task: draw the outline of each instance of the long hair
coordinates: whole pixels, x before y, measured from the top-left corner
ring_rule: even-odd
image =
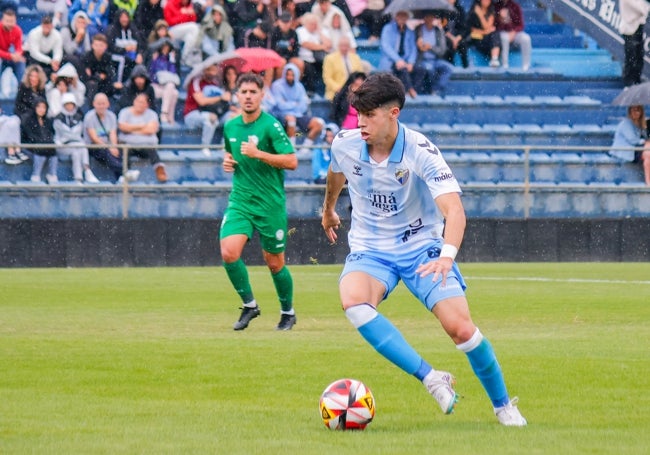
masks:
[[[47,77],[44,71],[40,65],[36,64],[28,65],[25,71],[21,83],[26,87],[32,89],[31,85],[30,87],[29,77],[32,72],[36,72],[39,77],[39,83],[37,88],[38,92],[44,90],[47,82]]]
[[[627,115],[635,126],[644,131],[646,130],[646,120],[644,107],[641,105],[634,106],[629,106],[627,110]],[[640,109],[641,114],[638,120],[636,122],[632,117],[632,109]]]

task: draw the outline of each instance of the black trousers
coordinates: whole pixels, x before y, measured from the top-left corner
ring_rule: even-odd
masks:
[[[622,71],[622,79],[625,86],[628,86],[640,83],[644,63],[643,34],[643,25],[640,25],[633,35],[622,35],[624,39],[624,63]]]

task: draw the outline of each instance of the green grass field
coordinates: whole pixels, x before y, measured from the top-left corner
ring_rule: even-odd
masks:
[[[298,323],[292,332],[275,332],[280,310],[267,269],[251,267],[251,279],[263,312],[243,333],[231,329],[239,314],[238,303],[222,268],[26,269],[0,271],[0,454],[362,454],[647,454],[650,441],[650,263],[564,264],[460,264],[469,284],[468,295],[475,322],[495,346],[511,395],[520,397],[519,407],[530,423],[527,428],[504,428],[497,424],[489,402],[462,353],[458,352],[434,319],[401,286],[381,308],[432,365],[455,373],[461,400],[452,416],[444,416],[421,384],[384,360],[360,338],[339,308],[337,286],[339,266],[292,266]],[[317,402],[324,387],[342,376],[362,379],[373,391],[378,409],[375,419],[364,432],[327,431],[320,419]]]

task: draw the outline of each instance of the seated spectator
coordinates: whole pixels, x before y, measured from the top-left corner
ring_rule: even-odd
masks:
[[[41,19],[41,24],[29,31],[26,41],[26,52],[25,54],[28,65],[37,64],[41,66],[49,80],[51,74],[59,70],[63,57],[63,49],[62,38],[60,32],[54,28],[51,16],[47,15]]]
[[[100,145],[106,148],[90,148],[89,152],[91,156],[108,167],[113,173],[117,183],[122,183],[123,173],[122,153],[118,147],[117,122],[117,117],[110,109],[110,103],[108,97],[103,93],[99,93],[95,95],[92,105],[94,107],[85,114],[83,123],[84,129],[84,137],[87,144]],[[136,181],[139,177],[140,171],[136,170],[128,170],[125,178],[129,181]]]
[[[330,101],[334,99],[335,94],[341,89],[347,80],[350,74],[354,72],[362,72],[364,68],[363,63],[358,54],[351,52],[349,39],[343,36],[338,43],[338,50],[326,56],[323,63],[323,79],[325,86],[325,98]]]
[[[279,18],[271,33],[271,42],[270,47],[288,62],[292,63],[297,66],[302,73],[304,70],[304,63],[299,57],[299,51],[300,47],[299,40],[296,30],[292,26],[292,18],[291,14],[287,12],[283,12]],[[278,67],[275,71],[274,79],[281,77],[282,71],[282,67]]]
[[[349,103],[349,95],[351,91],[355,91],[365,80],[367,76],[364,72],[353,72],[348,78],[341,90],[337,92],[333,100],[330,117],[336,125],[340,126],[341,129],[354,129],[358,127],[358,111]]]
[[[22,45],[23,39],[23,33],[21,28],[17,24],[17,20],[15,11],[11,9],[7,9],[2,14],[0,26],[0,76],[7,68],[11,68],[17,81],[21,81],[25,71],[25,58]],[[8,87],[2,86],[3,97],[9,97],[11,94]]]
[[[322,78],[323,73],[322,68],[324,59],[327,54],[332,51],[331,42],[329,38],[322,32],[317,17],[312,13],[307,13],[302,16],[302,25],[296,30],[299,40],[300,47],[299,52],[299,57],[304,63],[304,72],[302,78],[302,82],[309,93],[317,93],[320,95],[324,94],[324,84]]]
[[[219,66],[215,64],[203,69],[200,74],[186,81],[187,87],[187,94],[183,113],[185,124],[191,128],[202,128],[201,144],[205,147],[201,150],[207,156],[211,156],[210,146],[219,123],[220,116],[224,115],[229,109],[229,104],[231,97],[230,92],[221,90],[219,78]]]
[[[57,29],[68,25],[68,0],[36,0],[36,7],[37,11],[50,15],[54,25]]]
[[[410,14],[406,11],[397,11],[393,20],[384,26],[381,33],[380,42],[381,56],[378,70],[391,72],[401,80],[411,98],[416,98],[417,94],[412,81],[417,55],[417,50],[414,32],[406,25]]]
[[[361,5],[361,12],[352,11],[352,6],[350,7],[352,15],[353,15],[357,23],[366,27],[369,33],[368,40],[372,42],[378,41],[381,34],[382,28],[391,20],[390,16],[383,13],[386,6],[385,0],[369,0],[366,2],[359,2]]]
[[[275,102],[270,113],[283,122],[287,135],[292,143],[296,144],[296,133],[298,129],[307,134],[298,155],[311,156],[312,152],[310,148],[319,137],[325,123],[322,118],[310,116],[309,109],[310,100],[304,87],[300,80],[300,70],[294,65],[290,63],[284,66],[282,77],[273,82],[270,91]]]
[[[111,9],[111,14],[114,14],[114,12],[121,9],[124,10],[128,13],[130,19],[133,19],[139,2],[139,0],[112,0]]]
[[[0,138],[2,138],[2,142],[9,144],[6,148],[7,155],[4,161],[6,164],[13,165],[19,164],[25,161],[29,160],[29,156],[22,151],[19,145],[21,142],[20,132],[21,126],[20,118],[16,115],[7,115],[3,113],[0,113]]]
[[[331,42],[331,46],[333,50],[338,49],[338,43],[341,38],[346,37],[349,42],[349,46],[352,51],[356,52],[357,45],[355,36],[350,25],[344,17],[342,13],[336,12],[333,14],[326,15],[323,21],[322,30],[327,35]],[[320,4],[326,4],[329,2],[321,3]]]
[[[89,18],[88,32],[91,38],[98,33],[104,33],[110,21],[110,4],[109,0],[74,0],[69,9],[68,13],[70,22],[74,16],[78,11],[84,11]]]
[[[312,179],[314,184],[325,184],[326,182],[328,170],[331,162],[331,158],[330,147],[336,135],[339,131],[339,127],[333,123],[329,123],[325,125],[324,134],[324,141],[323,146],[315,149],[312,158]]]
[[[149,36],[157,22],[164,19],[164,15],[160,0],[140,0],[136,9],[133,20],[136,30],[138,30],[142,37],[145,38]]]
[[[116,80],[122,83],[129,79],[131,71],[135,65],[144,64],[143,56],[145,44],[140,38],[138,31],[134,28],[127,10],[121,9],[116,12],[113,22],[107,29],[106,35],[112,60],[117,63]]]
[[[443,58],[446,51],[446,39],[440,18],[435,16],[432,12],[427,12],[424,17],[424,22],[416,27],[415,31],[418,54],[415,67],[413,84],[419,93],[430,94],[443,93],[453,73],[453,65]]]
[[[22,81],[19,86],[14,105],[14,114],[18,115],[23,120],[27,115],[31,115],[34,111],[37,100],[46,99],[46,94],[45,90],[47,79],[44,70],[38,65],[31,65],[26,68]]]
[[[311,8],[311,13],[315,15],[319,23],[320,28],[324,29],[332,23],[332,16],[337,14],[341,17],[342,22],[344,23],[343,28],[347,30],[351,30],[351,23],[350,25],[351,15],[345,1],[335,4],[330,0],[316,0]],[[340,8],[342,4],[343,8]]]
[[[34,109],[26,113],[24,120],[21,121],[21,141],[33,156],[33,165],[32,174],[30,180],[33,182],[41,182],[41,175],[44,167],[47,163],[46,180],[50,185],[58,182],[57,170],[58,166],[58,160],[54,146],[51,148],[43,148],[29,147],[29,144],[50,144],[54,145],[54,131],[51,119],[46,116],[48,108],[45,98],[40,98],[35,102]]]
[[[128,149],[131,156],[137,156],[148,159],[154,168],[157,180],[161,183],[167,182],[167,175],[164,164],[161,162],[156,148],[151,148],[159,143],[157,134],[160,127],[157,113],[150,109],[147,95],[143,92],[135,96],[132,106],[120,110],[118,117],[118,139],[121,143],[136,147]]]
[[[446,14],[443,20],[443,27],[447,40],[447,48],[444,57],[450,64],[455,65],[455,55],[458,54],[460,56],[462,67],[466,69],[469,65],[467,43],[466,39],[467,35],[466,26],[467,20],[465,10],[459,0],[449,0],[455,11]]]
[[[71,19],[68,26],[61,29],[61,33],[64,56],[64,60],[73,64],[79,75],[85,72],[82,62],[83,56],[92,50],[90,35],[87,31],[90,21],[87,15],[84,11],[78,11]]]
[[[88,99],[93,99],[95,94],[99,92],[105,93],[110,97],[116,94],[123,88],[123,84],[115,79],[116,78],[111,55],[108,51],[108,40],[104,34],[99,33],[92,37],[91,50],[84,55],[82,59],[82,64],[86,70],[81,75],[82,80],[86,86]]]
[[[160,115],[162,126],[171,125],[175,125],[175,111],[177,102],[179,95],[178,87],[180,86],[180,65],[177,64],[178,60],[177,54],[173,46],[173,42],[167,38],[163,38],[149,47],[153,52],[151,60],[148,67],[148,72],[154,91],[156,99],[161,99],[161,110]]]
[[[167,0],[163,10],[164,18],[169,26],[169,33],[175,43],[177,48],[181,49],[181,63],[188,66],[193,66],[202,60],[199,45],[197,41],[200,29],[197,20],[197,14],[192,4],[191,0]]]
[[[469,12],[467,22],[468,28],[470,32],[470,45],[475,47],[481,53],[490,59],[489,64],[492,67],[500,67],[499,57],[500,53],[500,34],[496,31],[495,20],[495,10],[491,0],[475,0]]]
[[[201,23],[198,41],[201,45],[201,50],[205,56],[211,56],[222,53],[227,51],[234,50],[234,42],[233,29],[228,21],[228,17],[224,9],[221,5],[217,4],[212,7],[211,12],[204,17]]]
[[[495,25],[500,37],[501,51],[501,60],[503,68],[508,68],[509,64],[509,55],[510,45],[520,48],[522,61],[522,70],[526,71],[530,68],[532,51],[531,37],[524,30],[524,16],[521,6],[514,0],[495,0],[494,7],[496,12],[495,19]]]
[[[54,141],[57,146],[57,156],[59,160],[69,156],[72,162],[73,179],[80,184],[85,180],[88,183],[100,183],[90,168],[88,148],[79,146],[85,144],[83,137],[83,115],[78,108],[75,96],[71,93],[65,93],[62,98],[62,111],[53,119],[54,137]]]
[[[641,163],[644,171],[644,177],[646,186],[650,186],[650,141],[648,140],[647,123],[643,106],[637,105],[635,106],[629,106],[627,110],[627,116],[617,126],[609,155],[617,158],[624,162]],[[642,151],[626,150],[621,150],[627,148],[640,148],[643,147]]]
[[[83,106],[85,102],[86,87],[79,79],[76,69],[71,63],[65,63],[57,72],[53,81],[48,82],[45,89],[46,93],[46,98],[49,106],[48,117],[54,118],[61,112],[62,104],[62,96],[66,93],[71,93],[76,97],[77,106]]]
[[[233,24],[235,44],[235,48],[244,47],[261,47],[265,48],[269,47],[270,35],[273,25],[273,18],[267,6],[265,5],[263,0],[238,0],[235,4],[234,8],[235,16],[238,20]]]
[[[159,114],[155,106],[155,99],[156,101],[155,91],[152,85],[147,69],[142,65],[137,65],[133,70],[130,78],[120,94],[118,106],[118,111],[133,105],[134,100],[138,94],[145,94],[147,97],[147,103],[149,108]]]

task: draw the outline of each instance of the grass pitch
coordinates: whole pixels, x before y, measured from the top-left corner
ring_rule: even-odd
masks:
[[[520,396],[520,408],[530,423],[527,428],[505,428],[498,425],[489,402],[462,353],[458,352],[434,319],[401,286],[381,308],[432,365],[455,373],[461,400],[452,416],[444,416],[422,386],[375,353],[348,323],[338,304],[337,280],[340,266],[292,266],[298,323],[290,333],[275,332],[279,310],[270,276],[263,267],[249,269],[262,314],[245,332],[234,332],[231,328],[239,313],[237,299],[221,268],[105,269],[38,269],[0,270],[0,454],[81,454],[317,454],[332,453],[355,454],[575,454],[646,454],[650,445],[650,264],[562,264],[460,264],[469,284],[468,293],[474,320],[495,347],[511,394]],[[322,425],[317,407],[320,393],[331,381],[345,376],[363,380],[373,391],[377,406],[376,418],[364,432],[331,432]]]

